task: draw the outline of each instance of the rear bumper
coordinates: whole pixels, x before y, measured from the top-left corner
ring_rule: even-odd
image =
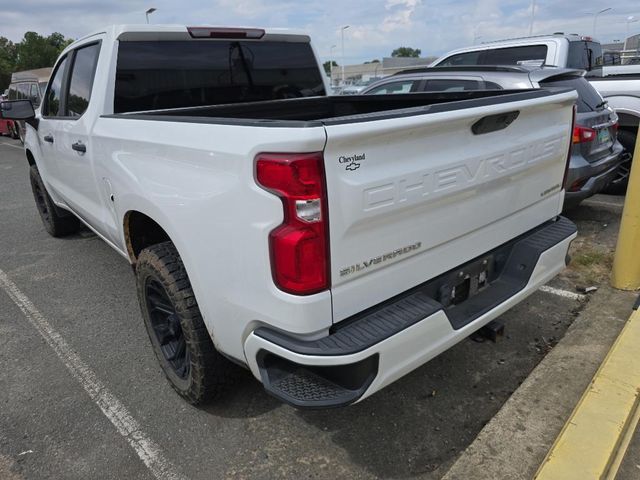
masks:
[[[569,245],[576,235],[576,227],[568,220],[560,217],[480,257],[480,261],[489,255],[496,263],[494,277],[488,287],[458,305],[446,306],[438,300],[438,293],[457,272],[472,268],[479,260],[470,262],[338,324],[329,335],[319,339],[307,340],[263,327],[252,332],[245,341],[245,355],[253,374],[262,381],[267,391],[281,400],[300,408],[323,408],[347,405],[365,398],[430,360],[521,301],[563,269]]]
[[[626,159],[622,146],[618,143],[614,149],[613,153],[601,160],[592,164],[580,157],[580,166],[574,166],[577,161],[573,158],[568,175],[567,185],[571,185],[578,181],[582,181],[585,183],[576,191],[567,191],[565,194],[565,209],[575,207],[583,200],[600,192],[618,177],[618,170],[620,166]]]

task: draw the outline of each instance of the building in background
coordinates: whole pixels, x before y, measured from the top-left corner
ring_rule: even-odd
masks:
[[[626,41],[607,44],[602,45],[604,56],[604,65],[629,64],[640,64],[640,33],[627,38]]]

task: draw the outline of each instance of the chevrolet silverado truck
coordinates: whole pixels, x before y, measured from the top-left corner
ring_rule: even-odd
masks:
[[[27,122],[25,148],[35,202],[47,232],[56,237],[73,233],[84,223],[133,265],[142,315],[157,358],[173,388],[193,405],[213,398],[231,386],[238,364],[247,367],[270,394],[301,409],[345,406],[368,397],[460,341],[530,295],[565,267],[569,245],[576,235],[576,226],[561,216],[576,94],[572,89],[481,91],[378,96],[327,96],[324,75],[307,35],[279,29],[155,26],[113,26],[74,42],[60,55],[37,115],[28,100],[2,103],[5,116]]]

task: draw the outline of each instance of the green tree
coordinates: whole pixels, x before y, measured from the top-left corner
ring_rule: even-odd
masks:
[[[26,32],[21,42],[16,45],[17,55],[15,66],[16,71],[27,70],[52,66],[62,50],[74,40],[64,38],[62,34],[56,32],[46,37],[44,37],[35,32]]]
[[[421,49],[414,49],[410,47],[400,47],[396,49],[391,53],[392,58],[393,57],[419,57],[421,53]]]
[[[327,61],[322,64],[327,75],[330,75],[331,73],[331,66],[336,67],[339,65],[334,61]]]
[[[10,82],[11,74],[14,68],[16,57],[16,45],[5,37],[0,37],[0,93],[2,93],[8,86]]]

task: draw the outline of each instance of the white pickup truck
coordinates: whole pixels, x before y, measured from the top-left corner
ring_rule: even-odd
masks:
[[[483,91],[405,95],[328,97],[320,66],[307,35],[277,30],[155,26],[114,26],[70,44],[57,62],[40,111],[34,112],[29,101],[2,102],[3,115],[28,122],[25,146],[35,201],[47,231],[54,236],[70,234],[84,223],[131,263],[134,269],[142,314],[159,362],[175,390],[194,405],[219,394],[231,382],[236,362],[248,368],[271,395],[300,408],[344,406],[369,396],[449,348],[534,292],[564,268],[569,247],[577,228],[561,214],[576,95],[573,90]]]

